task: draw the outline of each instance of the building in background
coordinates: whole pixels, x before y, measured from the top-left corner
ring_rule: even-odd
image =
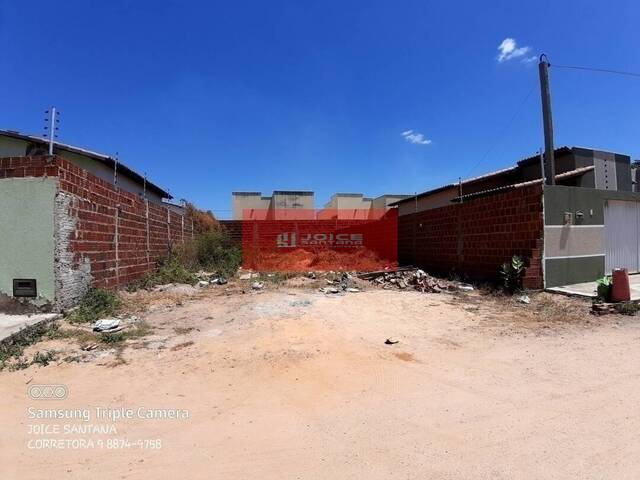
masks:
[[[126,191],[140,195],[152,202],[161,204],[164,198],[168,200],[173,198],[167,190],[150,181],[123,163],[108,155],[99,153],[71,145],[55,142],[53,149],[53,154],[62,156],[76,166],[91,173],[97,177],[112,184],[117,183],[118,187]],[[40,156],[48,154],[48,140],[32,135],[28,135],[10,130],[0,130],[0,158]]]
[[[388,210],[392,203],[408,197],[408,195],[386,194],[374,198],[366,197],[361,193],[335,193],[320,211],[316,212],[314,192],[308,191],[274,191],[272,196],[262,196],[261,192],[232,192],[233,214],[233,220],[252,219],[328,219],[336,218],[343,219],[366,219],[371,217],[371,212],[376,211]]]
[[[262,196],[262,192],[232,192],[232,198],[233,220],[296,219],[314,219],[315,215],[314,211],[315,205],[314,192],[308,191],[282,191],[278,190],[273,192],[272,196]]]
[[[635,170],[628,155],[579,147],[562,147],[555,150],[555,185],[544,184],[542,159],[539,154],[521,160],[513,166],[463,181],[442,186],[396,202],[398,209],[398,237],[399,261],[435,272],[458,274],[472,278],[496,278],[501,265],[516,254],[524,259],[526,269],[521,281],[525,288],[553,288],[593,281],[612,272],[616,268],[625,268],[631,273],[640,273],[640,196],[634,189]]]

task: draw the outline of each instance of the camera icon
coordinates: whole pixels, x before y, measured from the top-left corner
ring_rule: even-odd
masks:
[[[50,385],[33,385],[28,388],[28,394],[29,398],[36,400],[60,400],[66,398],[68,395],[68,389],[66,385],[59,385],[54,384]]]

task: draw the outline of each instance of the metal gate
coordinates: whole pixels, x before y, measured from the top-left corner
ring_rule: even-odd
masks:
[[[640,203],[634,202],[608,200],[605,204],[604,212],[605,234],[605,270],[608,275],[615,268],[627,268],[631,274],[640,271],[640,245],[639,241],[640,209]]]

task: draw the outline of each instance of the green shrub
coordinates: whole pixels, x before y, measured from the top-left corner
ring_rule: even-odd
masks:
[[[520,256],[514,255],[510,262],[506,262],[501,266],[500,273],[503,283],[504,290],[509,293],[513,293],[521,289],[522,281],[522,277],[524,273],[524,261]]]
[[[119,296],[114,292],[98,288],[92,288],[85,295],[76,309],[68,317],[69,321],[75,323],[86,323],[93,322],[99,319],[115,315],[121,306],[121,301]]]
[[[611,296],[612,282],[612,276],[604,276],[596,281],[597,285],[597,291],[596,289],[598,299],[605,302],[609,301]]]
[[[179,283],[192,284],[196,283],[197,279],[194,274],[181,260],[175,253],[171,253],[170,255],[160,260],[156,270],[147,274],[140,280],[134,283],[130,288],[134,290],[138,288],[150,288],[157,285],[172,283]]]
[[[191,246],[192,252],[187,249],[183,252],[186,262],[191,262],[195,268],[200,268],[228,276],[232,275],[238,268],[242,260],[240,248],[234,244],[224,230],[214,230],[198,235],[193,241]]]
[[[56,351],[49,351],[43,352],[37,351],[33,357],[32,364],[38,364],[42,366],[48,366],[50,362],[54,361],[56,358]]]

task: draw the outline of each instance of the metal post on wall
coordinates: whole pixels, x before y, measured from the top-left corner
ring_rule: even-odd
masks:
[[[45,127],[44,125],[45,132],[44,137],[47,138],[48,136],[48,152],[49,156],[53,156],[53,151],[55,140],[58,137],[57,132],[59,129],[59,118],[60,112],[57,111],[56,107],[52,106],[50,109],[45,111],[49,118],[45,118]]]
[[[544,166],[545,172],[545,183],[551,185],[555,185],[555,168],[552,111],[551,98],[549,82],[549,68],[550,64],[545,54],[541,54],[539,61],[539,72],[544,133],[545,145],[545,155],[544,153],[545,162]]]
[[[119,159],[118,156],[118,152],[116,152],[114,162],[114,177],[113,182],[115,187],[117,187],[118,182],[117,175],[117,171]]]

